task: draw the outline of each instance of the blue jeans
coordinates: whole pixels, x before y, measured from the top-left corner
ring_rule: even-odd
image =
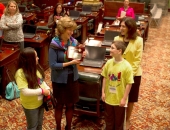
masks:
[[[44,106],[43,105],[35,109],[26,109],[23,107],[27,122],[27,130],[42,130],[43,118],[44,110]]]

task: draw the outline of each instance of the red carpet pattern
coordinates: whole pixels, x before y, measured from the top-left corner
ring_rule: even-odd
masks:
[[[148,39],[145,44],[145,47],[143,55],[142,64],[143,72],[142,81],[140,89],[139,101],[135,104],[131,119],[130,130],[170,130],[170,12],[168,15],[164,16],[160,24],[160,27],[156,28],[149,28],[149,35]],[[0,99],[0,130],[26,130],[26,121],[22,107],[18,99],[12,101],[8,101],[4,99]],[[105,125],[104,120],[100,118],[100,125],[95,122],[93,118],[87,118],[77,123],[75,130],[93,130],[104,129]],[[53,115],[53,111],[45,112],[43,126],[43,130],[54,130],[56,125],[55,120]],[[46,78],[47,84],[51,86],[50,75],[49,68],[46,72]],[[62,126],[64,130],[65,124],[65,116],[63,113]],[[76,117],[73,118],[73,122],[80,118]]]

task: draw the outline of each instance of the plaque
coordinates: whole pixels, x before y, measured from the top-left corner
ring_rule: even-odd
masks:
[[[70,60],[75,60],[73,59],[79,60],[83,60],[83,54],[84,48],[82,48],[75,46],[77,47],[73,46],[69,46],[67,52],[67,58]]]

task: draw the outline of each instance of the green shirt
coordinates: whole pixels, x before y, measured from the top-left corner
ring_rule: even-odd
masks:
[[[105,102],[110,105],[119,105],[121,100],[123,97],[125,92],[126,86],[127,84],[131,84],[134,83],[133,78],[133,73],[131,65],[125,60],[122,61],[118,63],[115,62],[114,58],[113,58],[109,60],[108,60],[104,67],[102,72],[101,75],[106,78],[105,90]]]

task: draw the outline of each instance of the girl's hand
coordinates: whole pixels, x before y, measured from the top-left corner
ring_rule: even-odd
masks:
[[[48,89],[43,89],[43,95],[47,96],[50,95],[50,90]]]

